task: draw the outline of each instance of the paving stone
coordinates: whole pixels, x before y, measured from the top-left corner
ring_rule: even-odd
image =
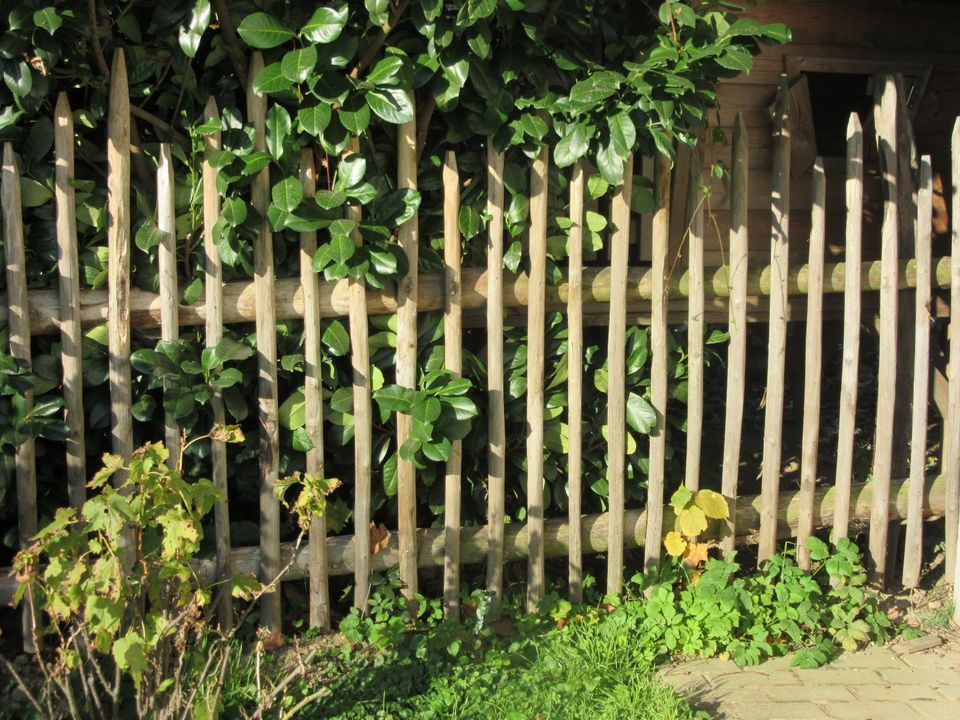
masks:
[[[947,720],[960,716],[960,703],[953,701],[939,700],[930,702],[916,702],[911,704],[911,708],[924,720]]]
[[[896,685],[894,686],[862,686],[850,688],[853,693],[862,700],[877,700],[891,702],[901,702],[910,703],[921,700],[936,701],[941,700],[941,696],[932,688],[928,686]]]
[[[820,686],[812,685],[808,686],[787,687],[767,686],[763,691],[769,699],[777,701],[800,701],[823,702],[844,701],[857,702],[857,698],[848,688],[837,685],[826,685]]]
[[[928,653],[921,653],[904,656],[901,660],[910,667],[920,669],[941,669],[945,668],[960,669],[960,653],[953,652],[949,653],[939,653],[935,651]]]
[[[793,671],[802,683],[810,683],[818,685],[837,685],[844,686],[885,684],[879,671],[871,669],[850,668],[830,665],[826,668],[797,669]]]
[[[755,702],[753,703],[738,704],[732,711],[739,720],[822,720],[828,717],[822,709],[813,703],[809,702]],[[732,709],[727,709],[728,714]]]
[[[901,703],[891,703],[879,701],[861,701],[853,703],[842,702],[838,703],[828,703],[822,706],[828,716],[837,720],[918,720],[923,717],[919,714],[909,705]]]
[[[960,685],[938,685],[936,690],[948,700],[955,702],[960,702]]]
[[[799,686],[801,682],[794,673],[787,671],[768,673],[758,670],[718,673],[708,673],[704,675],[713,687],[737,688],[744,687],[751,687],[762,688],[770,685],[785,686]]]
[[[873,670],[905,668],[910,658],[918,658],[924,656],[919,654],[900,658],[893,655],[888,648],[880,647],[874,647],[858,653],[846,653],[835,662],[837,667]]]
[[[878,672],[885,683],[892,685],[960,685],[960,671],[945,667],[935,669],[917,669],[909,668],[902,671],[885,669]]]
[[[662,674],[659,679],[672,688],[677,692],[684,695],[688,695],[709,689],[711,685],[704,676],[698,673],[693,673],[685,674],[676,673],[672,674]]]

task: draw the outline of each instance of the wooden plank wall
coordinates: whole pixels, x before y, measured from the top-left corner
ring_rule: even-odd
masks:
[[[931,73],[913,120],[918,154],[931,154],[933,177],[941,176],[942,188],[950,188],[950,130],[960,108],[960,15],[951,4],[873,0],[769,0],[745,14],[763,22],[782,22],[791,28],[793,41],[785,46],[763,46],[750,74],[721,83],[718,93],[719,114],[711,114],[714,125],[723,129],[728,143],[707,148],[707,162],[722,160],[730,168],[732,129],[737,112],[742,113],[750,136],[750,183],[748,228],[751,236],[750,259],[765,263],[769,254],[769,203],[772,165],[771,118],[768,109],[774,101],[779,74],[785,70],[785,58],[828,58],[863,61],[868,72],[897,71],[902,63],[931,65]],[[827,262],[844,254],[844,163],[827,161],[826,173],[827,192],[825,218]],[[719,265],[728,252],[730,179],[714,180],[710,207],[717,225],[706,218],[705,265]],[[879,259],[882,192],[874,154],[866,159],[864,185],[863,259]],[[791,209],[805,211],[792,214],[791,229],[796,237],[808,238],[812,162],[793,164]],[[791,248],[790,264],[806,262],[806,245],[798,243]],[[933,248],[934,255],[949,253],[945,236]],[[945,227],[934,225],[935,233],[945,233]],[[934,206],[943,201],[938,196],[934,189]]]

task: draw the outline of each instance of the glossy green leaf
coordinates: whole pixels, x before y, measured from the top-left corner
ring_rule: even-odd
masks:
[[[323,103],[319,103],[315,105],[302,107],[298,110],[297,117],[298,122],[301,129],[314,137],[319,136],[329,123],[331,118],[331,109],[329,105]]]
[[[585,122],[581,122],[569,127],[557,144],[554,153],[554,161],[558,167],[568,167],[585,155],[589,147],[589,143],[595,132],[594,126]]]
[[[369,92],[366,99],[370,109],[379,117],[388,122],[396,124],[411,122],[414,118],[413,107],[405,91],[395,87],[380,87]]]
[[[354,135],[361,135],[369,125],[371,116],[370,108],[363,92],[353,92],[343,104],[338,111],[339,118],[344,127]]]
[[[324,6],[317,9],[301,30],[301,35],[312,42],[322,44],[330,43],[339,37],[347,21],[349,9],[345,3],[337,7],[330,7]]]
[[[299,83],[304,82],[317,65],[318,53],[316,47],[309,45],[287,52],[283,57],[281,63],[281,70],[283,77],[292,82]]]
[[[266,123],[266,141],[267,149],[275,160],[279,160],[284,151],[284,143],[289,136],[292,129],[292,121],[288,112],[282,105],[274,104],[267,110]]]
[[[33,15],[33,20],[35,25],[47,31],[49,35],[53,36],[63,23],[63,19],[57,11],[56,8],[52,7],[45,7],[35,11]],[[202,3],[208,0],[201,0]]]
[[[288,176],[273,186],[271,194],[273,203],[278,207],[288,212],[293,212],[302,201],[304,195],[302,186],[298,180]]]
[[[276,47],[292,39],[295,35],[294,31],[270,14],[262,12],[256,12],[244,17],[237,28],[237,32],[240,36],[249,46],[259,49],[268,49]]]

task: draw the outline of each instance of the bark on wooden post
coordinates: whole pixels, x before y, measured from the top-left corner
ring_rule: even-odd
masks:
[[[884,204],[882,228],[880,310],[880,341],[876,433],[874,447],[873,480],[875,486],[870,528],[869,567],[872,580],[881,587],[886,584],[886,555],[889,524],[889,497],[892,468],[895,396],[897,372],[897,315],[898,217],[896,102],[896,86],[892,76],[883,76],[878,80],[874,114],[884,191]]]
[[[549,148],[545,147],[532,165],[530,187],[530,269],[527,335],[527,406],[526,413],[528,430],[526,451],[527,467],[527,512],[529,552],[528,562],[527,611],[535,612],[543,596],[545,584],[543,541],[543,466],[544,408],[545,298],[547,232],[547,221]]]
[[[747,130],[742,114],[738,112],[733,131],[731,199],[730,260],[727,280],[729,291],[729,329],[730,339],[728,348],[724,432],[724,449],[722,468],[722,493],[731,505],[735,506],[738,490],[739,470],[745,390],[745,382],[747,326],[746,305],[748,266],[748,246],[747,211],[749,158]],[[722,552],[727,556],[733,551],[736,532],[736,516],[731,512],[721,543]]]
[[[0,180],[0,203],[2,207],[4,249],[8,295],[9,318],[8,322],[10,354],[27,372],[31,372],[31,337],[21,199],[20,176],[12,145],[6,142],[3,147],[2,176]],[[19,548],[26,549],[38,530],[38,513],[34,438],[28,437],[18,443],[15,453],[16,488]],[[34,653],[38,650],[35,638],[35,621],[30,602],[24,602],[22,610],[23,644],[25,652]],[[27,390],[23,393],[25,414],[33,410],[33,390]]]
[[[834,542],[848,534],[853,465],[853,458],[858,382],[861,300],[861,274],[858,270],[861,264],[863,193],[863,141],[861,124],[857,113],[851,113],[847,128],[846,193],[844,321],[843,352],[839,413],[838,443],[835,485],[836,489],[835,498],[833,538]]]
[[[462,374],[461,238],[459,232],[460,184],[454,151],[447,151],[442,176],[444,191],[444,250],[446,285],[446,304],[444,316],[444,365],[454,378],[460,378]],[[459,617],[461,493],[461,482],[462,440],[453,440],[445,469],[444,514],[445,549],[444,556],[444,584],[443,597],[445,616],[456,621]]]
[[[774,120],[773,188],[771,202],[771,290],[769,320],[768,359],[762,466],[762,487],[763,507],[758,552],[759,561],[766,561],[774,554],[777,536],[776,517],[781,470],[787,315],[787,280],[789,260],[790,158],[790,133],[788,113],[788,89],[786,76],[781,74]]]
[[[275,286],[272,232],[267,217],[270,195],[269,168],[264,168],[254,179],[251,192],[252,205],[263,220],[254,244],[254,285],[256,297],[256,326],[258,369],[258,409],[260,448],[260,531],[261,561],[260,577],[263,582],[272,582],[280,573],[280,518],[278,498],[273,494],[279,471],[279,442]],[[258,152],[266,151],[266,97],[254,90],[253,81],[263,68],[262,54],[256,51],[251,60],[247,93],[248,118],[256,132],[255,148]],[[274,634],[281,631],[281,615],[280,592],[266,593],[261,599],[260,624]]]
[[[205,344],[207,348],[215,347],[223,338],[223,289],[222,266],[214,230],[220,214],[220,198],[216,182],[217,172],[211,164],[211,157],[221,149],[221,132],[217,130],[204,137],[204,156],[202,169],[203,218],[204,222],[205,318]],[[212,481],[222,496],[214,504],[215,535],[217,566],[217,580],[225,583],[232,577],[226,443],[221,440],[211,440],[211,467]],[[233,609],[230,588],[226,587],[220,591],[218,614],[221,629],[228,630],[233,626]],[[224,400],[221,389],[215,388],[209,402],[215,425],[226,423]],[[204,122],[219,121],[219,114],[215,101],[211,96],[205,105]]]
[[[685,486],[695,492],[700,486],[701,450],[704,416],[704,336],[705,330],[704,307],[704,228],[701,186],[701,157],[698,150],[690,157],[688,197],[687,202],[689,216],[688,242],[689,294],[687,327],[688,379],[688,393],[687,442],[685,464]]]
[[[371,564],[370,552],[372,445],[372,423],[371,378],[365,280],[361,278],[349,278],[349,318],[353,380],[354,435],[354,543],[355,547],[354,590],[354,606],[364,612],[369,599]],[[348,205],[346,211],[346,217],[357,225],[351,236],[355,245],[360,246],[363,242],[359,227],[362,216],[360,205]],[[351,137],[344,158],[359,152],[359,140]]]
[[[823,298],[822,294],[825,239],[825,211],[826,181],[822,158],[818,157],[813,168],[813,205],[809,248],[808,283],[809,291],[807,304],[801,461],[801,482],[797,540],[797,563],[806,570],[810,570],[810,551],[806,545],[806,541],[813,531],[814,499],[817,481],[820,422],[822,355],[823,332],[822,325]]]
[[[919,582],[922,558],[923,522],[923,489],[926,466],[927,434],[927,400],[929,388],[930,356],[930,303],[931,295],[930,276],[932,220],[932,172],[930,156],[923,156],[921,160],[920,185],[917,204],[915,253],[917,262],[917,283],[914,314],[915,342],[914,349],[912,423],[910,446],[910,468],[907,522],[902,577],[902,582],[905,588],[915,587]]]
[[[486,574],[486,589],[491,595],[491,613],[494,618],[498,617],[502,596],[502,586],[505,495],[505,434],[504,361],[503,350],[504,334],[503,243],[504,187],[503,182],[504,156],[495,149],[492,138],[487,139],[487,211],[489,216],[487,254],[487,290],[486,319],[487,323],[488,437],[488,550]]]
[[[159,164],[157,172],[157,225],[160,235],[160,240],[158,248],[159,290],[161,305],[161,340],[168,342],[176,342],[179,338],[179,307],[176,253],[176,238],[174,188],[174,178],[171,153],[169,144],[162,143],[159,152]],[[169,454],[168,463],[171,468],[176,468],[181,443],[179,425],[172,412],[164,411],[165,441]]]
[[[111,403],[111,436],[113,452],[128,462],[133,451],[132,400],[131,365],[130,278],[131,201],[130,196],[130,109],[126,67],[123,50],[116,49],[111,70],[108,121],[107,156],[108,171],[107,180],[108,298],[107,312],[109,368],[108,375]],[[135,560],[134,538],[131,531],[125,531],[120,538],[125,566],[131,568]],[[114,483],[122,484],[126,477],[124,473],[116,473]]]
[[[650,443],[647,503],[648,509],[644,569],[649,570],[659,563],[661,552],[662,524],[662,512],[665,482],[667,379],[668,329],[667,325],[668,301],[667,269],[666,264],[669,244],[670,170],[669,159],[659,154],[656,161],[654,187],[656,206],[652,227],[652,239],[651,340],[651,401],[657,416],[656,424],[650,436]]]
[[[313,446],[305,453],[306,473],[325,478],[324,453],[322,379],[320,350],[321,338],[321,318],[319,304],[319,278],[312,268],[312,260],[317,248],[317,232],[300,232],[300,281],[303,294],[304,314],[304,359],[305,363],[304,384],[305,417],[304,428]],[[311,518],[308,542],[310,557],[310,589],[309,612],[311,627],[330,628],[330,602],[327,569],[328,560],[325,515]],[[299,178],[304,190],[304,198],[315,198],[317,181],[312,147],[305,147],[301,153]]]
[[[416,390],[417,381],[417,277],[419,233],[417,212],[399,228],[399,241],[407,260],[408,272],[397,284],[397,331],[396,376],[398,385]],[[402,459],[398,453],[397,472],[398,528],[398,541],[400,556],[400,578],[403,585],[402,592],[411,610],[415,613],[415,596],[418,591],[416,556],[416,474],[413,462]],[[398,187],[416,190],[416,121],[412,120],[399,126],[397,138],[398,149]],[[401,447],[410,436],[413,420],[409,413],[397,413],[397,447]],[[408,99],[413,105],[415,95],[408,91]]]
[[[943,460],[942,466],[947,482],[946,509],[946,579],[957,587],[960,583],[956,582],[956,560],[960,550],[958,535],[960,524],[960,117],[957,118],[952,132],[952,192],[951,215],[952,228],[951,241],[951,273],[950,330],[948,376],[948,413],[945,424]]]
[[[78,244],[77,239],[74,181],[74,133],[71,109],[65,92],[61,92],[58,97],[54,120],[55,152],[55,198],[57,210],[57,229],[60,314],[63,378],[63,393],[65,404],[64,418],[69,434],[66,440],[66,459],[69,503],[73,508],[81,508],[86,498],[86,459],[82,377],[82,338],[80,305]]]
[[[582,602],[583,596],[582,579],[582,547],[580,541],[580,533],[582,498],[582,405],[583,383],[583,317],[582,294],[584,195],[585,175],[582,160],[574,166],[570,186],[570,227],[568,244],[569,288],[567,308],[568,342],[568,426],[569,430],[568,477],[568,519],[571,530],[568,564],[569,600],[574,603]]]
[[[608,499],[610,518],[608,541],[609,550],[607,560],[607,593],[619,593],[622,589],[624,533],[626,434],[625,418],[626,396],[626,315],[627,269],[629,246],[630,208],[633,173],[633,156],[627,160],[621,183],[616,189],[611,203],[610,260],[610,298],[608,338],[608,409],[607,413]]]

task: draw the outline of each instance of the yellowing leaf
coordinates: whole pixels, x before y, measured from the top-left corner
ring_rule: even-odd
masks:
[[[685,486],[680,486],[673,494],[670,500],[670,505],[678,512],[687,507],[690,503],[694,496],[692,492]]]
[[[664,540],[664,547],[671,556],[677,557],[682,556],[687,547],[687,542],[678,531],[671,531],[666,536]]]
[[[701,490],[696,493],[695,505],[701,509],[706,517],[717,519],[725,519],[729,517],[729,509],[726,498],[722,495],[712,490]]]
[[[687,537],[693,537],[704,531],[707,527],[707,520],[703,511],[695,505],[681,511],[677,515],[676,527]]]

